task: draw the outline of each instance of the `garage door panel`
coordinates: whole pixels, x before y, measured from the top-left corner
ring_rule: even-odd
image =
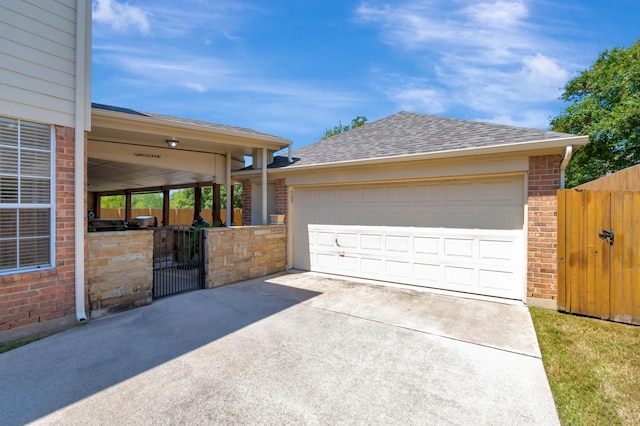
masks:
[[[358,270],[359,258],[355,256],[337,256],[338,266],[339,270],[342,270],[350,272],[357,272]]]
[[[411,277],[410,273],[411,271],[411,264],[408,262],[396,261],[392,260],[388,260],[386,263],[386,272],[389,277],[400,279],[407,279]]]
[[[443,199],[444,190],[441,185],[431,184],[418,184],[413,187],[412,196],[411,200],[415,202],[416,201],[427,204],[432,204],[441,202]]]
[[[363,233],[365,234],[361,234],[360,241],[361,247],[364,251],[369,250],[377,251],[381,250],[383,246],[383,240],[381,235],[377,235],[369,234]]]
[[[350,188],[346,189],[341,189],[337,190],[337,201],[343,203],[359,203],[361,200],[361,193],[363,192],[356,188]]]
[[[426,254],[437,255],[440,251],[440,245],[441,239],[437,238],[422,237],[416,236],[413,241],[414,245],[414,252],[419,255],[420,254]]]
[[[510,298],[521,298],[522,268],[523,264],[522,247],[523,242],[522,231],[506,231],[396,227],[375,227],[328,225],[309,225],[311,235],[323,236],[326,241],[331,241],[330,235],[334,235],[334,246],[310,246],[311,257],[316,256],[317,261],[310,270],[321,272],[431,287]]]
[[[479,255],[481,259],[510,261],[511,257],[512,245],[512,241],[480,240],[479,245]]]
[[[321,204],[324,203],[333,203],[337,201],[336,190],[334,189],[326,189],[324,190],[319,190],[317,191],[317,195],[316,202]]]
[[[383,213],[379,211],[366,211],[361,213],[361,220],[359,224],[367,226],[373,226],[378,225],[385,222]]]
[[[409,236],[387,235],[385,239],[386,251],[392,254],[405,254],[409,253],[409,243],[410,241]]]
[[[479,270],[479,285],[481,288],[501,291],[507,291],[512,284],[512,277],[509,273],[504,271],[486,270]]]
[[[316,245],[319,247],[334,247],[334,233],[330,232],[316,232],[314,236],[315,236]]]
[[[384,190],[380,187],[368,187],[366,188],[360,188],[361,198],[362,202],[367,203],[375,204],[379,202],[384,199]]]
[[[478,198],[478,190],[477,185],[471,185],[467,183],[459,183],[455,184],[446,184],[444,187],[444,200],[449,201],[459,201],[457,202],[466,201],[464,202],[472,201],[476,201]]]
[[[294,268],[365,278],[517,299],[523,299],[526,260],[525,237],[524,230],[523,177],[503,178],[377,186],[359,186],[306,189],[293,188],[293,220]]]
[[[408,222],[413,220],[413,214],[406,212],[397,212],[390,215],[387,219],[388,226],[405,226]]]
[[[387,191],[384,200],[390,203],[400,203],[411,202],[414,198],[414,192],[412,186],[400,186],[398,187],[394,187],[394,191]]]
[[[339,258],[332,253],[316,253],[316,259],[317,263],[315,264],[318,268],[327,269],[337,269],[338,265],[337,260]]]
[[[469,239],[470,240],[458,239],[446,238],[444,242],[444,250],[445,256],[453,256],[458,257],[473,258],[473,245],[474,241]]]
[[[384,261],[380,258],[376,258],[362,257],[361,262],[361,271],[367,274],[366,278],[371,277],[375,277],[383,275],[385,271],[384,266]]]
[[[445,282],[450,286],[454,286],[458,288],[464,287],[469,291],[475,287],[474,283],[475,273],[474,268],[466,268],[459,266],[445,266]]]
[[[511,180],[499,180],[495,181],[478,183],[478,192],[479,200],[486,200],[506,202],[522,202],[522,198],[518,195],[522,192],[520,186],[522,182]]]
[[[442,281],[441,272],[443,268],[438,264],[434,264],[420,263],[416,262],[413,266],[413,273],[415,280],[418,285],[425,285],[431,287],[437,287]]]
[[[356,248],[358,245],[358,238],[359,236],[355,233],[337,233],[336,240],[334,241],[338,241],[339,247],[344,248]]]

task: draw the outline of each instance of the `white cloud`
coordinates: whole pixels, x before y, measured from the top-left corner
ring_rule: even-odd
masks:
[[[551,98],[555,99],[560,96],[562,88],[569,78],[569,72],[554,60],[541,54],[536,54],[535,56],[531,56],[523,58],[523,68],[515,75],[522,83],[524,89],[530,89],[530,95],[535,99],[545,100]]]
[[[106,24],[112,27],[116,31],[122,33],[127,32],[130,28],[134,28],[144,34],[150,33],[149,13],[138,7],[132,6],[126,3],[120,3],[116,0],[93,0],[92,11],[93,20],[97,22]]]
[[[184,84],[187,89],[193,91],[200,93],[204,93],[207,92],[207,88],[202,84],[198,83],[190,83],[188,82]]]
[[[563,54],[567,50],[561,41],[547,39],[546,30],[537,18],[531,14],[530,0],[501,0],[478,2],[462,0],[411,0],[395,5],[373,3],[380,0],[368,0],[356,10],[358,22],[379,28],[381,40],[406,55],[406,59],[423,71],[424,82],[418,87],[407,87],[401,79],[391,83],[382,76],[384,86],[381,90],[401,108],[413,107],[415,111],[434,113],[456,110],[471,110],[471,114],[490,119],[500,118],[509,124],[541,123],[541,103],[555,102],[569,76],[570,59]],[[396,71],[386,69],[382,74]],[[528,115],[527,110],[537,111]],[[548,126],[548,113],[545,117]]]
[[[511,1],[499,0],[494,2],[483,2],[469,6],[462,10],[464,14],[468,15],[471,20],[476,21],[480,26],[494,27],[498,28],[508,26],[514,26],[522,23],[523,19],[528,16],[528,10],[522,1]]]

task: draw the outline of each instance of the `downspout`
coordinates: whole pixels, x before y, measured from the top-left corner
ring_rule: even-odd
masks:
[[[267,180],[267,149],[263,147],[262,152],[262,176],[261,180],[262,186],[261,184],[262,196],[262,225],[268,225],[267,199],[268,195]]]
[[[565,149],[565,153],[560,165],[560,189],[564,189],[565,187],[565,171],[572,156],[572,145],[568,145]]]
[[[74,192],[74,216],[75,221],[74,234],[75,268],[75,309],[77,321],[81,323],[87,320],[85,309],[85,233],[87,228],[85,210],[85,195],[86,191],[85,178],[85,129],[90,128],[90,124],[84,123],[87,119],[87,108],[90,97],[90,91],[87,85],[90,73],[89,69],[90,65],[87,53],[90,49],[87,37],[90,32],[91,12],[85,1],[79,0],[76,4],[76,28],[75,73],[74,124],[75,128],[74,139],[75,146],[74,153],[74,175],[75,179]]]
[[[232,223],[233,201],[234,201],[233,192],[233,188],[231,180],[231,166],[232,156],[230,152],[227,152],[226,157],[226,205],[226,226],[230,227]]]

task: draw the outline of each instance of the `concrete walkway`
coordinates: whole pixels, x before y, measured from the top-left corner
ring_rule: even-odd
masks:
[[[39,424],[390,424],[531,424],[550,425],[559,424],[528,310],[523,306],[462,298],[432,293],[351,282],[307,273],[292,273],[164,298],[146,307],[100,319],[0,355],[0,425]]]

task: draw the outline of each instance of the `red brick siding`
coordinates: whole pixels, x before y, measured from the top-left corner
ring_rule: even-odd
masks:
[[[252,207],[251,209],[252,201],[252,186],[250,180],[242,180],[242,216],[242,225],[251,225]]]
[[[276,180],[275,201],[275,208],[276,214],[286,215],[285,222],[288,221],[288,187],[286,186],[285,179],[281,178]]]
[[[556,191],[560,186],[560,155],[529,157],[528,196],[528,263],[527,286],[527,297],[542,299],[557,299],[557,201]]]
[[[57,126],[56,131],[56,225],[56,266],[48,270],[29,272],[0,276],[0,332],[73,314],[75,313],[75,296],[74,211],[74,129]]]

